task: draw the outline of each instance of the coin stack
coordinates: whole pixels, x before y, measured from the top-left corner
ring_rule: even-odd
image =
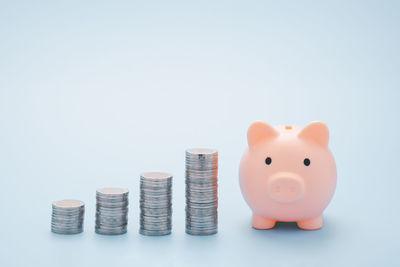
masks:
[[[99,234],[110,235],[114,235],[123,234],[127,232],[127,226],[128,220],[127,216],[128,212],[128,196],[129,192],[128,189],[120,188],[113,188],[101,188],[96,191],[96,211],[95,232]]]
[[[186,150],[186,233],[193,235],[209,235],[216,234],[218,230],[218,218],[217,214],[218,202],[217,190],[218,162],[218,153],[215,149],[197,148],[196,148]]]
[[[161,172],[146,172],[141,174],[140,179],[140,228],[139,233],[143,235],[154,236],[167,235],[171,233],[172,223],[171,224],[172,210],[172,174]]]
[[[77,200],[59,200],[61,201],[56,201],[52,203],[52,209],[51,232],[59,234],[75,234],[83,232],[84,208],[84,202]]]

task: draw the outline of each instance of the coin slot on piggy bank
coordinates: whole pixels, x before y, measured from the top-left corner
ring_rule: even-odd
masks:
[[[288,130],[292,130],[293,129],[291,125],[288,125],[284,127],[286,128],[284,129]]]
[[[242,195],[253,212],[252,226],[257,229],[269,229],[274,227],[277,221],[286,222],[296,222],[299,228],[307,230],[313,230],[321,228],[323,224],[322,214],[332,198],[335,191],[337,175],[335,162],[332,154],[328,147],[329,133],[327,126],[322,122],[312,122],[303,127],[291,125],[273,127],[264,122],[257,121],[250,126],[247,133],[248,146],[241,159],[239,170],[239,179]]]

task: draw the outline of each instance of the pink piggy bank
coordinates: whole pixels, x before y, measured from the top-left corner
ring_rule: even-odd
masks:
[[[327,126],[321,122],[313,122],[304,127],[294,126],[281,126],[273,127],[264,122],[256,121],[249,127],[247,135],[249,148],[245,152],[240,163],[239,176],[241,191],[247,203],[253,211],[252,226],[257,229],[272,229],[277,221],[288,222],[296,222],[299,228],[309,230],[322,228],[322,213],[329,203],[334,193],[336,185],[336,166],[332,155],[328,147],[329,133]]]

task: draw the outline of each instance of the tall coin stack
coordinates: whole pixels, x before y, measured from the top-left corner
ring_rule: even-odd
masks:
[[[52,209],[51,232],[59,234],[75,234],[83,232],[84,208],[84,202],[77,200],[59,200],[61,201],[56,201],[52,203]]]
[[[215,149],[196,148],[186,150],[186,233],[193,235],[209,235],[216,234],[218,230],[218,217],[217,213],[218,203],[217,189],[218,185],[217,181],[218,171],[218,153]]]
[[[172,175],[162,172],[146,172],[141,174],[140,179],[140,228],[139,233],[143,235],[154,236],[167,235],[171,233],[172,223],[171,224],[172,210]]]
[[[96,191],[96,211],[95,232],[99,234],[110,235],[116,235],[123,234],[127,232],[127,226],[128,220],[127,216],[128,212],[128,196],[129,192],[128,189],[120,188],[101,188]]]

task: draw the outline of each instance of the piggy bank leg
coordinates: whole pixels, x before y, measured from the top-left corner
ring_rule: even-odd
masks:
[[[315,217],[307,219],[300,221],[297,222],[298,227],[305,230],[316,230],[321,228],[323,224],[322,216],[318,216],[316,217]]]
[[[260,215],[254,214],[253,213],[252,222],[252,227],[256,229],[270,229],[274,227],[276,222],[276,220],[270,219]]]

